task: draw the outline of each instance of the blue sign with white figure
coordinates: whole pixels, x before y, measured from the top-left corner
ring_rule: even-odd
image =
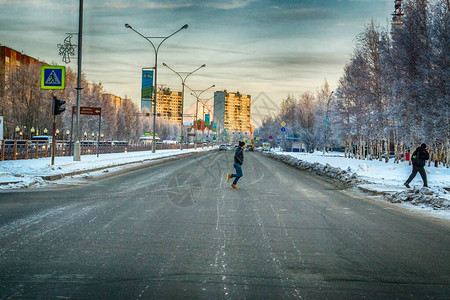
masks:
[[[64,89],[65,87],[65,67],[63,66],[42,66],[41,69],[41,89]]]

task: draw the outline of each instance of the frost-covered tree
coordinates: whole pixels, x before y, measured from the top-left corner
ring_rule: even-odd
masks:
[[[18,126],[23,138],[29,138],[31,135],[30,129],[34,126],[36,130],[47,128],[52,128],[52,93],[41,89],[40,86],[40,64],[26,65],[12,73],[6,78],[5,91],[3,102],[4,114],[7,134],[11,139],[15,133],[14,129]],[[54,93],[59,96],[59,92]]]

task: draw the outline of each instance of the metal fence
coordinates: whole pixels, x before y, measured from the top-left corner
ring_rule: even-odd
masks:
[[[51,157],[52,144],[47,141],[29,140],[1,140],[0,161],[9,160],[36,159],[46,157]],[[140,151],[151,151],[151,144],[139,142],[103,141],[98,142],[94,141],[80,141],[81,147],[81,155],[113,153],[118,153]],[[55,156],[73,156],[73,142],[65,140],[57,140],[56,145]],[[157,143],[156,150],[171,149],[179,149],[179,144]],[[184,149],[189,148],[195,148],[194,143],[182,145]],[[197,147],[202,147],[202,144],[198,142]]]

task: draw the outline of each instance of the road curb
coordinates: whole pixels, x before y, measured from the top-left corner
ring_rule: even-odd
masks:
[[[366,193],[377,196],[382,196],[387,195],[392,193],[392,191],[377,191],[366,187],[358,186],[357,187],[357,188]]]
[[[6,182],[0,182],[0,185],[3,185],[16,184],[20,183],[22,181],[8,181]]]

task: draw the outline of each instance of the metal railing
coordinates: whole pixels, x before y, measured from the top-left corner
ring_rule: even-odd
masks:
[[[52,144],[47,141],[27,140],[0,140],[0,161],[9,160],[38,159],[38,158],[51,157],[51,152]],[[117,153],[140,151],[151,151],[151,143],[135,142],[101,141],[98,143],[95,141],[80,141],[81,147],[81,155]],[[56,145],[55,156],[73,156],[73,142],[65,140],[57,140]],[[173,149],[179,149],[179,144],[157,143],[156,150]],[[183,148],[195,148],[194,143],[183,145]],[[197,147],[201,147],[203,143],[197,143]],[[209,146],[213,144],[206,144]]]

